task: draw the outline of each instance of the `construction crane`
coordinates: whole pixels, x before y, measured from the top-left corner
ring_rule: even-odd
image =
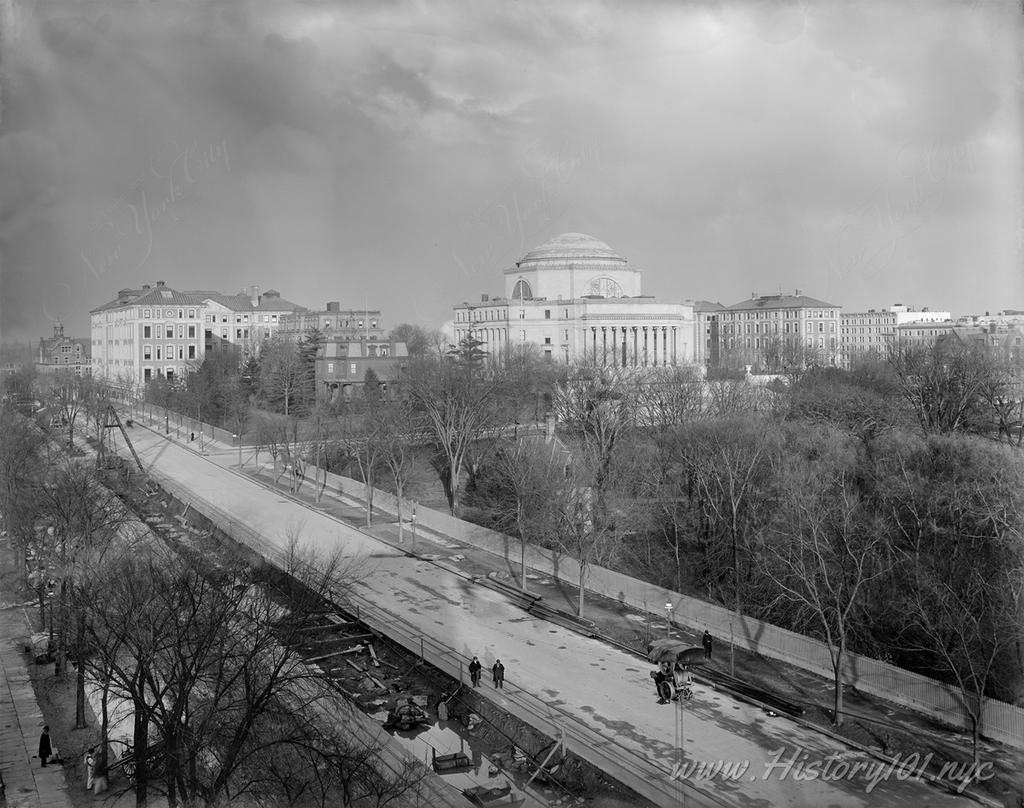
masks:
[[[111,451],[107,446],[107,430],[115,428],[119,429],[132,456],[141,471],[146,472],[122,423],[112,404],[108,404],[102,417],[99,446],[97,454],[97,468],[109,467],[107,457]]]

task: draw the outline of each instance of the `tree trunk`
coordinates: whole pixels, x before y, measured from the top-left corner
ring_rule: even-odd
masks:
[[[579,587],[577,613],[579,617],[583,616],[585,589],[586,566],[581,558],[579,565]]]
[[[145,704],[134,699],[134,734],[133,749],[135,758],[136,778],[135,788],[136,792],[135,808],[145,808],[147,802],[148,780],[148,715]]]
[[[63,676],[66,670],[67,654],[67,625],[69,620],[67,600],[68,596],[66,579],[62,579],[60,589],[58,614],[59,618],[57,634],[57,653],[55,673]]]
[[[843,683],[842,674],[845,649],[841,643],[833,663],[834,673],[834,707],[835,713],[834,722],[837,727],[842,726],[843,714]]]
[[[75,729],[86,729],[85,702],[85,653],[86,619],[84,609],[79,608],[77,615],[77,628],[76,639],[77,661],[76,702],[76,717]]]

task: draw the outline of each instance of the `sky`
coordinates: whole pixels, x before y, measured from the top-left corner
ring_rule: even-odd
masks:
[[[386,325],[408,322],[439,328],[457,303],[503,294],[503,272],[528,250],[562,232],[584,232],[602,240],[643,271],[644,293],[672,301],[707,299],[728,305],[759,294],[802,292],[854,311],[900,303],[961,314],[1024,308],[1024,214],[1021,154],[1022,27],[1020,5],[999,0],[693,2],[304,0],[0,0],[0,338],[36,340],[60,319],[70,335],[88,336],[89,313],[124,289],[162,280],[174,288],[234,292],[253,284],[304,306],[379,307]]]

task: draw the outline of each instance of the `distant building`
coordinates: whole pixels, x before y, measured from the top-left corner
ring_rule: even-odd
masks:
[[[951,333],[954,325],[952,320],[936,321],[914,321],[901,323],[896,326],[896,343],[901,346],[929,344]]]
[[[255,286],[251,294],[228,295],[207,291],[178,291],[157,280],[155,287],[145,283],[140,289],[121,289],[115,299],[91,311],[91,347],[93,375],[123,389],[126,394],[135,394],[142,385],[156,378],[180,379],[199,366],[208,350],[213,351],[223,344],[233,344],[244,352],[253,352],[260,341],[276,332],[282,316],[303,308],[281,298],[278,292],[269,290],[261,296]]]
[[[331,401],[351,399],[355,393],[363,388],[368,370],[372,370],[386,392],[389,385],[395,385],[403,380],[408,368],[408,354],[405,343],[386,340],[363,340],[346,342],[331,340],[322,346],[315,361],[315,374],[317,390]]]
[[[936,331],[935,323],[946,323],[952,320],[949,311],[931,311],[927,308],[916,310],[901,303],[879,310],[870,309],[865,312],[843,312],[840,317],[841,323],[840,345],[842,364],[849,368],[857,358],[872,355],[883,356],[902,334],[910,341],[919,341],[927,331]],[[903,325],[912,326],[904,331],[899,330]]]
[[[696,357],[696,363],[710,367],[718,367],[721,363],[721,332],[723,317],[726,307],[718,302],[699,300],[693,304],[696,321],[696,329],[697,337],[695,341]]]
[[[90,341],[86,339],[66,337],[61,321],[54,324],[53,336],[49,338],[40,338],[35,364],[39,375],[69,374],[80,377],[91,373],[91,360]]]
[[[761,369],[775,371],[812,362],[833,365],[839,362],[839,339],[840,307],[802,294],[798,289],[794,295],[764,295],[752,294],[751,298],[731,305],[714,315],[719,319],[719,350],[722,364],[729,367],[748,365]]]
[[[304,307],[283,299],[278,291],[271,289],[260,295],[259,287],[254,286],[235,295],[225,295],[217,292],[191,291],[186,293],[203,301],[204,339],[204,352],[212,352],[223,346],[230,345],[239,349],[243,357],[256,355],[263,341],[282,331],[282,325],[288,318],[305,311]]]
[[[279,333],[292,335],[297,340],[316,328],[328,341],[345,342],[366,340],[377,343],[387,340],[380,309],[341,309],[339,301],[327,302],[323,310],[304,310],[282,317]]]
[[[991,321],[987,323],[975,325],[954,325],[950,330],[948,338],[955,338],[965,345],[983,347],[992,352],[998,357],[1018,363],[1024,358],[1024,315],[1017,321]]]
[[[609,367],[649,367],[687,364],[694,361],[695,323],[693,304],[661,301],[642,294],[640,270],[632,266],[606,244],[590,236],[578,233],[564,233],[526,253],[514,266],[504,270],[505,296],[493,299],[483,294],[479,304],[464,303],[454,307],[454,336],[457,344],[472,334],[491,356],[505,357],[519,346],[536,345],[542,358],[550,362],[586,361]]]

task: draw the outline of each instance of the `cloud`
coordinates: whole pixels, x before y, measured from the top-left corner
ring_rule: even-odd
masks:
[[[451,303],[501,289],[500,270],[534,245],[563,230],[588,230],[645,268],[645,291],[673,298],[741,299],[754,289],[797,286],[846,306],[880,306],[907,289],[904,279],[926,280],[931,305],[982,309],[1024,305],[1019,274],[1019,185],[1020,153],[1018,22],[1012,2],[837,2],[609,3],[315,2],[179,0],[165,3],[57,2],[16,4],[18,37],[4,47],[0,169],[0,328],[37,336],[53,315],[85,334],[88,311],[123,288],[161,277],[179,288],[258,284],[306,305],[348,296],[383,308],[387,322],[415,319],[429,325],[449,319]],[[965,284],[965,265],[988,266],[991,284]]]

